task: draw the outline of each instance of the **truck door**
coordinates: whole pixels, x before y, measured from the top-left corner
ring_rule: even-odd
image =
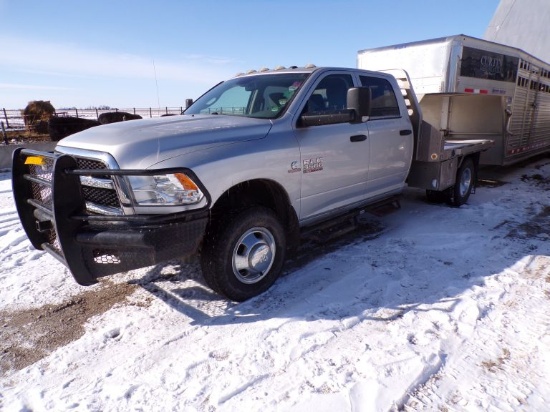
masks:
[[[314,220],[335,210],[348,208],[365,199],[368,169],[369,149],[368,133],[366,124],[352,124],[348,122],[303,127],[298,119],[295,131],[300,148],[300,163],[302,178],[300,220]],[[346,108],[347,90],[354,86],[351,74],[328,74],[320,79],[304,105],[302,113],[329,113]]]
[[[407,113],[400,107],[399,102],[403,100],[401,96],[397,99],[396,91],[388,80],[380,77],[361,75],[360,79],[362,86],[370,88],[372,97],[371,108],[371,115],[367,123],[370,143],[369,160],[369,171],[367,187],[368,197],[377,197],[393,191],[398,191],[402,189],[410,168],[414,143],[414,138],[412,125]]]

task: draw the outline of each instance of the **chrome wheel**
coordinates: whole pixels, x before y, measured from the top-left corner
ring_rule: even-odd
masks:
[[[229,219],[220,222],[210,230],[205,238],[201,252],[201,265],[204,279],[213,290],[235,301],[243,301],[264,292],[274,283],[281,273],[285,258],[286,244],[285,230],[276,214],[270,209],[260,206],[255,206],[243,210],[238,213],[229,215]]]
[[[459,191],[460,197],[464,197],[470,190],[471,192],[472,176],[472,170],[469,168],[465,168],[463,171],[462,175],[460,177],[460,182],[458,182],[459,186]]]
[[[448,191],[448,203],[453,206],[459,207],[467,202],[475,184],[475,164],[471,157],[466,157],[458,169],[454,186]]]
[[[240,282],[247,284],[252,284],[258,282],[264,278],[273,264],[276,251],[276,243],[274,238],[270,231],[265,228],[260,227],[256,227],[248,230],[239,238],[233,250],[232,259],[232,266],[235,275]]]

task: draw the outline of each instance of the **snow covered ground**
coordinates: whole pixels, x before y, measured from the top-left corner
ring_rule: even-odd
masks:
[[[483,175],[504,184],[485,182],[460,210],[425,203],[422,191],[407,189],[402,200],[402,209],[380,217],[368,217],[372,225],[383,230],[375,237],[368,229],[328,242],[310,243],[296,260],[287,262],[287,272],[267,293],[240,304],[221,299],[203,286],[196,260],[179,261],[113,276],[90,288],[79,287],[61,264],[47,254],[33,250],[21,229],[13,203],[9,173],[0,173],[0,363],[0,411],[129,411],[395,411],[539,411],[550,410],[550,158],[542,158],[510,169],[485,171]]]

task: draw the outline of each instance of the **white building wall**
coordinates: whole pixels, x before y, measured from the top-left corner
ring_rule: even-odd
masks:
[[[484,35],[484,39],[495,42],[519,48],[550,64],[550,0],[501,0],[501,1]]]

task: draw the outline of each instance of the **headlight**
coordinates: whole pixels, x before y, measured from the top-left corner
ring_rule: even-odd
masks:
[[[156,206],[160,205],[175,206],[194,204],[199,202],[203,199],[204,195],[198,186],[185,173],[174,173],[172,174],[167,174],[148,176],[128,176],[128,180],[130,184],[135,200],[138,206]]]

